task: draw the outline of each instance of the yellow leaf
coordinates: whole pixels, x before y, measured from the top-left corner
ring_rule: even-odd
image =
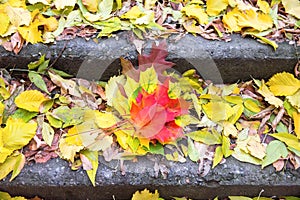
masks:
[[[45,101],[47,100],[42,93],[36,90],[27,90],[29,91],[25,91],[18,95],[15,99],[15,103],[17,106],[17,107],[33,112],[39,112],[40,105]]]
[[[65,139],[63,138],[61,138],[59,142],[60,156],[62,158],[68,160],[72,162],[74,162],[74,157],[76,154],[78,152],[84,148],[84,146],[71,145],[67,143]]]
[[[136,19],[142,16],[143,15],[144,15],[143,13],[138,6],[133,6],[130,10],[121,16],[122,19]]]
[[[136,191],[133,195],[131,200],[142,200],[140,199],[149,200],[159,200],[159,194],[157,190],[155,190],[155,193],[151,193],[149,190],[145,189],[142,191]]]
[[[192,17],[196,19],[197,20],[199,24],[207,24],[208,22],[208,16],[205,12],[203,8],[204,7],[202,7],[198,5],[192,4],[190,4],[188,5],[184,7],[183,7],[181,11],[185,13],[188,17]]]
[[[117,136],[118,145],[119,144],[123,149],[127,149],[128,147],[127,141],[128,135],[124,132],[122,130],[118,130],[113,133]]]
[[[300,90],[299,90],[293,95],[285,97],[287,98],[289,103],[296,109],[297,109],[299,113],[300,111]]]
[[[267,2],[263,0],[258,0],[257,3],[258,6],[263,13],[268,14],[269,13],[271,9],[268,3],[269,2]]]
[[[0,131],[0,163],[3,163],[7,157],[8,156],[15,150],[22,148],[24,146],[29,143],[29,142],[34,136],[36,132],[37,126],[36,122],[32,123],[26,123],[19,119],[8,118],[5,128],[1,128]]]
[[[10,21],[8,15],[5,13],[0,13],[0,35],[4,34],[4,32],[5,34],[9,26]]]
[[[266,83],[269,87],[272,93],[276,96],[285,96],[292,95],[297,92],[297,91],[300,87],[300,81],[297,79],[291,74],[286,72],[281,72],[283,73],[278,73],[276,74]]]
[[[155,67],[152,67],[148,68],[144,71],[140,72],[140,77],[139,82],[142,88],[149,93],[150,93],[154,92],[157,87],[158,81],[157,73],[156,72],[154,68]]]
[[[228,103],[220,102],[210,102],[202,106],[203,109],[207,116],[213,121],[217,122],[222,120],[226,120],[234,114],[234,110],[232,108]]]
[[[264,82],[263,80],[260,89],[259,87],[258,93],[260,93],[265,99],[269,104],[273,105],[277,108],[283,105],[283,101],[280,99],[274,96],[274,95],[264,83]]]
[[[266,153],[266,147],[262,144],[261,144],[260,140],[257,140],[252,138],[248,141],[247,148],[252,156],[253,156],[261,160],[265,157]]]
[[[58,20],[57,22],[56,18],[52,17],[46,18],[42,15],[40,13],[37,18],[39,21],[40,25],[44,25],[45,31],[49,31],[50,32],[55,31],[58,27]]]
[[[263,31],[273,27],[273,21],[270,15],[263,13],[259,13],[254,10],[255,9],[250,9],[240,13],[238,16],[238,25],[242,27],[251,27],[259,31]]]
[[[42,34],[40,30],[38,30],[38,26],[40,26],[40,23],[38,22],[33,22],[28,26],[18,27],[18,31],[21,35],[26,41],[31,43],[33,44],[44,41],[42,39]]]
[[[98,151],[92,151],[86,150],[82,152],[81,153],[80,157],[84,156],[91,164],[92,169],[85,169],[89,178],[93,185],[94,186],[95,186],[96,172],[97,174],[98,164]],[[83,164],[84,167],[85,165],[84,160],[86,159],[81,159]]]
[[[213,168],[219,164],[222,160],[224,155],[223,154],[221,146],[218,146],[215,151],[214,157],[213,160],[213,164],[212,168]]]
[[[0,124],[2,124],[3,115],[4,109],[5,111],[5,106],[1,101],[0,103]],[[0,145],[1,147],[1,142]]]
[[[298,0],[282,0],[282,3],[285,8],[286,12],[298,18],[299,20],[300,18],[300,1]]]
[[[13,172],[13,174],[10,180],[10,181],[16,177],[20,172],[24,165],[25,161],[25,156],[22,154],[16,154],[18,155],[13,155],[9,157],[5,160],[5,162],[0,164],[0,180],[1,180],[7,176],[12,170]]]
[[[232,107],[234,112],[234,114],[229,118],[229,122],[233,124],[235,124],[242,114],[244,110],[244,106],[241,104],[237,104],[239,105],[236,105]]]
[[[220,12],[226,9],[228,5],[228,0],[207,0],[206,5],[207,3],[207,9],[206,11],[208,15],[212,16],[216,16],[220,14]]]
[[[257,113],[261,111],[261,109],[257,103],[252,99],[249,98],[244,101],[244,106],[249,110],[252,112]]]
[[[198,25],[197,24],[196,20],[192,19],[185,21],[183,24],[184,29],[190,33],[196,34],[194,33],[199,33],[199,34],[204,32],[202,28]]]
[[[223,134],[228,137],[230,135],[235,138],[236,136],[237,138],[238,132],[235,126],[229,122],[228,121],[224,121],[222,125],[223,125]]]
[[[101,112],[97,111],[99,112],[95,112],[95,115],[96,119],[95,117],[96,124],[97,124],[99,128],[109,128],[115,125],[116,125],[117,121],[117,117],[112,114],[113,113],[107,112]]]
[[[100,0],[82,0],[83,5],[85,5],[86,9],[91,12],[94,13],[98,11],[98,6],[100,2]]]
[[[295,128],[294,130],[296,134],[298,139],[300,139],[300,113],[294,112],[293,115],[294,126]]]
[[[69,7],[74,7],[76,3],[76,0],[54,0],[54,4],[57,9],[60,10],[64,9],[66,7],[71,6]]]
[[[238,9],[236,8],[234,8],[234,9],[223,16],[222,22],[223,22],[225,27],[231,32],[236,32],[241,31],[241,28],[243,28],[238,25],[238,16],[240,13]]]
[[[25,0],[8,0],[8,4],[14,7],[19,7],[26,8],[26,4]]]
[[[31,15],[29,11],[23,8],[16,8],[11,6],[7,6],[6,8],[6,12],[9,17],[11,23],[16,27],[18,27],[22,25],[29,26],[29,25],[31,21]]]

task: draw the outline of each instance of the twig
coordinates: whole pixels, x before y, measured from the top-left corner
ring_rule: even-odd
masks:
[[[66,41],[63,48],[62,49],[59,54],[51,64],[47,67],[46,71],[47,71],[51,68],[53,67],[53,66],[58,60],[62,55],[65,50],[67,45],[69,41]]]

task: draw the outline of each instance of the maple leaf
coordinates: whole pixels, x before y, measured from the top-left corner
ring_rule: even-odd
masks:
[[[161,143],[165,143],[174,140],[182,135],[182,128],[175,123],[175,118],[181,115],[188,113],[189,103],[184,100],[179,98],[175,99],[170,99],[168,95],[169,81],[167,78],[164,85],[158,85],[153,93],[149,93],[142,89],[138,94],[136,98],[132,103],[130,111],[131,119],[136,129],[136,135],[142,137],[152,139],[158,139]]]
[[[153,66],[157,74],[159,81],[163,83],[166,78],[163,74],[164,71],[174,66],[175,64],[171,62],[165,60],[168,54],[166,41],[163,41],[157,46],[153,43],[151,51],[149,55],[145,55],[143,54],[138,56],[139,69],[140,71],[144,71],[148,68]],[[133,78],[135,77],[130,77]]]

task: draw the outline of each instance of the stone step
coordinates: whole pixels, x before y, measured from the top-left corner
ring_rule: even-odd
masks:
[[[189,161],[185,163],[178,163],[166,161],[158,156],[139,157],[138,162],[124,161],[125,175],[121,170],[119,161],[106,163],[101,156],[96,181],[97,186],[93,187],[84,171],[72,171],[66,161],[59,159],[53,159],[45,164],[34,164],[26,165],[19,176],[10,183],[7,179],[0,181],[0,191],[5,191],[13,195],[23,195],[27,197],[39,196],[46,199],[129,199],[135,191],[147,188],[153,191],[157,188],[161,196],[168,199],[172,196],[187,196],[194,199],[205,199],[232,195],[257,196],[263,190],[262,196],[280,196],[287,195],[300,196],[300,170],[294,170],[286,169],[281,172],[276,172],[274,168],[270,166],[262,170],[260,166],[240,162],[232,158],[227,159],[225,163],[219,165],[205,176],[201,176],[199,169],[199,164]],[[228,43],[221,41],[210,41],[197,37],[187,35],[176,43],[168,40],[168,48],[169,54],[168,59],[176,63],[175,69],[181,72],[194,67],[203,77],[217,83],[230,83],[242,80],[249,80],[251,76],[259,79],[263,78],[267,79],[275,73],[284,71],[293,72],[295,64],[298,62],[297,53],[300,49],[286,43],[280,44],[276,52],[269,46],[261,44],[249,38],[242,38],[237,35],[232,35],[232,41]],[[51,45],[39,44],[26,46],[18,56],[6,51],[0,46],[0,68],[27,68],[28,62],[36,60],[41,54],[45,54],[53,60],[57,57],[65,46],[65,50],[60,58],[55,63],[56,68],[61,69],[78,77],[97,80],[107,80],[113,75],[119,73],[121,68],[118,57],[122,56],[135,60],[137,54],[134,47],[128,40],[128,33],[124,32],[118,35],[118,40],[113,38],[102,39],[97,43],[79,38],[67,42],[61,41]],[[145,46],[150,49],[152,43],[148,41]],[[157,168],[161,169],[162,173],[158,173]]]
[[[175,69],[181,72],[191,68],[196,68],[199,73],[206,79],[210,79],[215,83],[229,83],[236,82],[240,80],[249,80],[251,76],[259,79],[263,78],[267,79],[276,73],[284,71],[293,72],[295,64],[298,62],[297,53],[300,54],[300,46],[296,47],[287,43],[281,43],[276,51],[270,46],[258,42],[250,38],[243,38],[239,35],[232,35],[232,41],[227,43],[223,41],[212,41],[206,40],[200,37],[195,37],[191,35],[187,35],[176,43],[168,39],[168,48],[169,54],[168,59],[176,63]],[[82,78],[108,80],[112,74],[117,74],[121,69],[119,58],[121,56],[135,60],[137,54],[134,45],[129,42],[129,33],[123,32],[118,35],[118,41],[114,38],[102,39],[97,43],[91,40],[87,41],[82,38],[78,38],[68,41],[59,41],[54,45],[47,45],[43,44],[29,45],[23,49],[18,55],[6,51],[0,46],[0,68],[27,68],[27,64],[31,61],[38,59],[39,55],[44,54],[54,59],[57,57],[65,46],[65,50],[60,58],[55,63],[55,67]],[[151,49],[151,40],[146,43],[146,48]]]

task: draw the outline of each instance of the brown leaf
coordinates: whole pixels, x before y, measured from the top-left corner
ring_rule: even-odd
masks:
[[[284,159],[281,159],[277,160],[277,161],[273,163],[273,165],[276,170],[276,171],[280,171],[284,168],[285,164]]]

